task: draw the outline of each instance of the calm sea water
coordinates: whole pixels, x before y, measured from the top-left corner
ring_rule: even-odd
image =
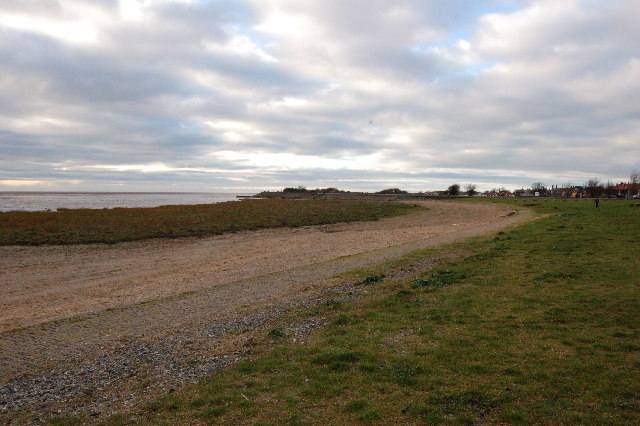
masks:
[[[164,205],[206,204],[238,200],[237,196],[253,194],[229,193],[115,193],[63,192],[0,192],[0,211],[33,211],[56,210],[60,208],[86,208],[97,209],[119,207],[154,207]]]

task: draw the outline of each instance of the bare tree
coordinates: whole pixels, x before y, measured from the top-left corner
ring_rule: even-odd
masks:
[[[604,194],[608,197],[614,197],[618,195],[616,191],[615,186],[609,179],[604,189]]]
[[[640,189],[640,174],[638,171],[634,170],[634,171],[630,176],[630,182],[629,195],[635,195],[639,193]]]
[[[536,182],[532,184],[531,188],[534,193],[537,192],[541,195],[546,195],[547,189],[543,182]]]
[[[476,185],[474,184],[468,184],[470,185],[466,185],[465,189],[468,196],[472,196],[476,194]]]
[[[603,193],[604,189],[602,182],[597,178],[593,178],[588,180],[585,184],[585,189],[587,196],[591,198],[598,197]]]
[[[565,182],[567,183],[562,184],[562,193],[561,195],[565,197],[571,197],[573,192],[574,184],[570,181]]]

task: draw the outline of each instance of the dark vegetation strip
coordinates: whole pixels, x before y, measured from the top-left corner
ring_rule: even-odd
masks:
[[[114,415],[105,422],[111,425],[131,422],[157,424],[334,424],[364,423],[399,424],[427,423],[466,424],[480,423],[567,424],[640,424],[640,210],[626,202],[603,202],[598,210],[589,201],[541,201],[534,208],[551,216],[497,234],[452,247],[467,254],[464,258],[440,264],[436,270],[419,270],[410,278],[392,279],[433,252],[415,253],[398,262],[378,266],[353,279],[368,287],[369,296],[349,302],[331,304],[310,314],[327,316],[331,322],[304,344],[293,344],[284,332],[272,337],[276,349],[203,380],[200,384],[164,395],[134,412]]]
[[[352,201],[278,200],[246,200],[239,202],[229,202],[213,204],[164,206],[151,208],[73,209],[50,212],[0,212],[0,245],[24,245],[113,243],[154,238],[169,238],[203,236],[263,228],[292,227],[359,221],[367,221],[404,214],[418,209],[418,207],[404,204]]]

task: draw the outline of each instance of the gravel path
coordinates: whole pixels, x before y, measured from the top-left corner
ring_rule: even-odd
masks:
[[[401,217],[372,222],[239,233],[214,238],[126,243],[113,246],[2,248],[0,288],[3,326],[28,325],[24,328],[0,333],[0,421],[13,422],[26,412],[76,414],[100,417],[144,399],[144,395],[194,380],[252,355],[259,335],[278,321],[278,315],[296,306],[313,306],[330,298],[350,298],[363,288],[330,279],[336,274],[396,257],[410,251],[495,231],[527,219],[528,214],[507,215],[505,208],[495,205],[430,202],[424,202],[429,210]],[[285,326],[288,338],[300,339],[323,324],[323,318],[310,317]],[[38,424],[38,416],[26,420]]]

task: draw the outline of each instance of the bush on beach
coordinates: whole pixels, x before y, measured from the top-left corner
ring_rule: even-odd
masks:
[[[339,201],[256,199],[235,202],[195,205],[175,205],[146,208],[82,209],[64,209],[54,212],[27,212],[17,211],[0,213],[0,245],[36,245],[59,244],[112,243],[155,238],[197,237],[264,228],[285,227],[296,227],[358,221],[367,221],[404,214],[416,210],[416,206],[401,204],[355,201]]]

